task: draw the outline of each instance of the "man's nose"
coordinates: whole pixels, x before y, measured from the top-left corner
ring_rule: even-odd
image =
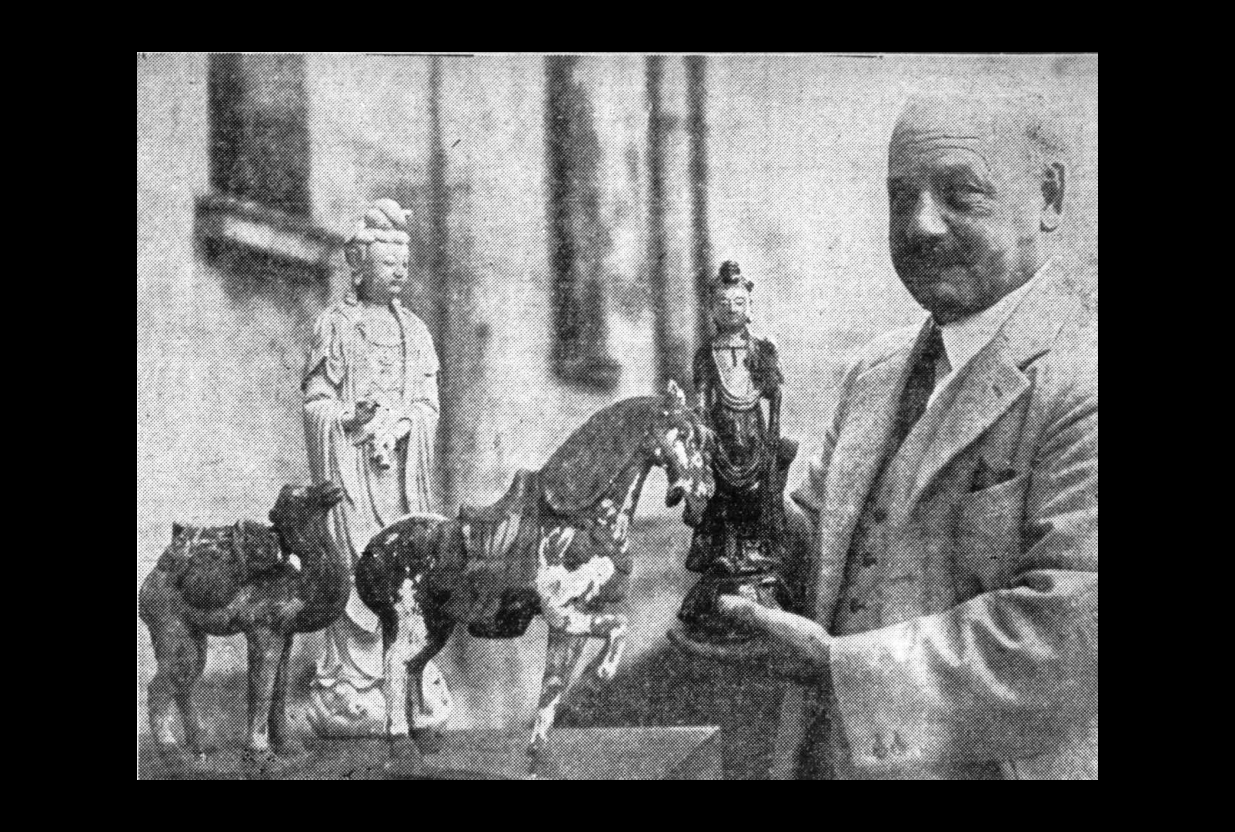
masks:
[[[919,239],[939,237],[947,234],[948,228],[938,203],[929,191],[925,191],[920,197],[908,217],[905,232],[910,239]]]

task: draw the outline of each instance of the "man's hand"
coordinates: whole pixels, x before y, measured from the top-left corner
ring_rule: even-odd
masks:
[[[755,634],[751,641],[735,645],[716,646],[692,641],[676,629],[669,632],[668,638],[676,647],[684,652],[725,663],[765,668],[774,677],[807,685],[820,683],[827,678],[831,637],[824,628],[810,619],[780,610],[769,609],[748,599],[730,595],[721,595],[718,600],[718,608],[721,615]]]

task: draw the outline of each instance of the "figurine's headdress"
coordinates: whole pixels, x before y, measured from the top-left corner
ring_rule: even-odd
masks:
[[[748,292],[754,288],[754,282],[742,275],[739,265],[736,261],[729,260],[722,263],[719,269],[717,278],[713,281],[711,289],[713,293],[717,292],[731,286],[741,286]]]
[[[375,201],[357,224],[352,234],[345,243],[345,255],[348,263],[353,269],[358,268],[363,262],[368,246],[373,243],[386,243],[406,245],[410,242],[410,237],[405,229],[410,211],[405,211],[392,199],[384,198]]]

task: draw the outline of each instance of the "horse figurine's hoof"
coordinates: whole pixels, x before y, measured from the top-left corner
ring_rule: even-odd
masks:
[[[275,745],[274,750],[277,756],[284,760],[295,760],[303,758],[309,755],[309,750],[298,740],[287,740]]]
[[[440,730],[432,729],[412,730],[411,735],[419,752],[425,755],[435,755],[441,752],[444,742],[443,734]]]
[[[414,740],[409,735],[400,735],[389,738],[389,745],[390,759],[383,764],[383,769],[387,774],[397,778],[415,778],[422,774],[425,769],[423,757]]]
[[[546,746],[539,746],[528,749],[529,763],[527,780],[550,780],[559,778],[560,772],[554,755]]]

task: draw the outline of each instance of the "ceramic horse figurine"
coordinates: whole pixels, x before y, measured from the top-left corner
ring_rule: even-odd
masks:
[[[604,647],[587,670],[606,680],[614,675],[626,644],[627,617],[603,609],[626,598],[632,566],[627,533],[646,477],[653,465],[666,468],[669,481],[665,503],[671,507],[685,500],[684,521],[696,526],[714,490],[710,463],[711,433],[672,380],[665,395],[629,398],[601,410],[571,435],[538,472],[519,471],[508,493],[494,505],[478,509],[463,505],[457,519],[425,514],[405,516],[373,537],[355,568],[358,595],[382,621],[385,662],[383,684],[392,754],[419,763],[418,736],[410,736],[404,704],[409,676],[420,692],[420,675],[427,662],[442,649],[457,623],[465,623],[473,637],[512,638],[522,634],[536,613],[544,616],[549,626],[546,665],[529,751],[531,775],[541,774],[547,764],[547,739],[561,699],[574,678],[577,663],[589,637],[605,639]],[[409,640],[411,622],[416,614],[422,615],[428,638],[416,653]]]

